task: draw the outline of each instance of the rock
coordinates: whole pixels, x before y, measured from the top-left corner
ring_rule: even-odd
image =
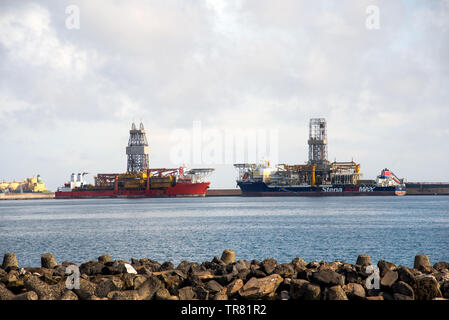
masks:
[[[395,300],[394,296],[388,292],[380,292],[379,296],[381,296],[385,299],[383,300]]]
[[[305,269],[307,265],[307,262],[301,258],[297,257],[292,260],[291,264],[296,272],[300,271]]]
[[[439,288],[439,285],[434,276],[430,275],[421,275],[414,278],[414,282],[412,286],[415,296],[416,300],[432,300],[433,298],[442,297],[442,294]]]
[[[58,265],[55,258],[54,257],[51,253],[46,253],[41,256],[41,267],[44,268],[52,269]]]
[[[250,263],[246,260],[238,260],[235,265],[236,268],[238,272],[241,272],[243,270],[248,270],[250,267]]]
[[[380,275],[382,277],[384,276],[386,272],[390,270],[393,271],[396,267],[394,264],[384,260],[379,260],[377,265],[379,269]]]
[[[365,290],[361,284],[355,283],[347,283],[349,284],[345,285],[342,287],[346,294],[349,299],[354,300],[363,300],[366,296]]]
[[[109,254],[105,254],[98,257],[98,262],[102,263],[103,264],[107,263],[112,262],[112,260]]]
[[[438,262],[434,264],[433,268],[439,271],[448,270],[449,270],[449,262]]]
[[[371,265],[371,259],[369,255],[365,254],[360,254],[357,259],[356,264],[362,266]]]
[[[320,264],[318,262],[314,261],[310,262],[309,262],[306,267],[307,268],[312,269],[310,268],[314,269],[320,267]]]
[[[23,292],[25,293],[18,294],[11,299],[12,300],[37,300],[39,299],[37,294],[33,291],[29,291],[27,292]]]
[[[393,294],[394,300],[413,300],[413,298],[409,296],[397,293],[395,293]]]
[[[449,281],[445,281],[441,284],[440,289],[444,298],[448,298],[449,300]]]
[[[274,274],[278,274],[282,277],[285,278],[292,278],[296,273],[292,265],[287,263],[283,263],[283,264],[278,265],[274,268],[273,272]]]
[[[343,264],[338,268],[337,273],[338,273],[345,276],[345,282],[348,283],[355,283],[362,284],[362,278],[359,274],[351,265],[347,264]]]
[[[61,297],[60,300],[79,300],[78,296],[71,290],[66,290]]]
[[[200,300],[208,300],[209,298],[209,291],[201,285],[201,286],[192,287],[195,293],[196,298]]]
[[[11,252],[5,254],[3,259],[2,268],[7,272],[8,272],[12,269],[18,269],[19,267],[16,255],[14,255],[16,254]]]
[[[384,275],[381,279],[380,284],[383,287],[390,287],[397,281],[398,277],[398,273],[395,271],[387,270]]]
[[[81,274],[85,274],[89,276],[94,276],[98,274],[102,274],[102,270],[104,266],[104,264],[100,262],[96,261],[89,261],[80,265],[79,269],[80,273]]]
[[[15,295],[10,291],[9,291],[3,283],[0,283],[0,300],[11,300],[13,299]]]
[[[228,300],[228,295],[227,297],[226,293],[222,292],[217,293],[214,297],[214,300]]]
[[[64,282],[54,285],[50,285],[42,281],[36,276],[31,276],[25,280],[24,283],[25,288],[29,291],[33,291],[37,293],[39,300],[58,300],[61,296],[65,290],[65,284]]]
[[[95,295],[95,293],[97,285],[81,277],[80,280],[80,285],[79,289],[72,289],[81,300],[88,300],[91,296]]]
[[[142,300],[150,300],[153,296],[161,287],[161,282],[158,278],[154,276],[150,276],[137,290]]]
[[[293,299],[303,299],[306,291],[306,288],[309,283],[307,280],[301,279],[291,279],[290,284],[290,297]]]
[[[263,297],[270,297],[274,296],[274,294],[279,285],[283,281],[282,277],[276,274],[275,274],[262,278],[258,278],[252,277],[239,291],[239,293],[242,298],[249,299],[259,299]]]
[[[315,282],[321,285],[328,286],[333,286],[338,285],[343,286],[345,282],[345,277],[331,270],[321,270],[312,274],[312,278],[313,282]]]
[[[124,281],[123,281],[119,278],[115,276],[110,278],[106,278],[100,281],[96,287],[95,292],[94,290],[94,295],[100,298],[107,297],[108,294],[112,291],[119,291],[124,289],[125,285]]]
[[[325,294],[324,292],[325,298],[325,300],[348,300],[346,294],[340,285],[334,285],[336,286],[329,287],[325,289]]]
[[[137,290],[128,290],[124,291],[115,291],[111,298],[111,300],[142,300],[142,298],[139,294]]]
[[[411,297],[411,300],[414,300],[414,292],[411,286],[408,284],[402,281],[398,281],[392,285],[392,290],[394,294],[399,294]]]
[[[235,252],[233,250],[227,249],[223,251],[221,258],[222,261],[226,264],[234,263],[235,261]]]
[[[158,300],[168,300],[171,296],[170,292],[165,288],[160,288],[155,294],[155,299]]]
[[[427,255],[422,254],[420,255],[416,255],[414,261],[414,268],[419,270],[424,269],[428,267],[429,267],[430,269],[431,265],[430,261]]]
[[[410,269],[404,266],[400,266],[396,268],[396,270],[398,273],[398,280],[402,281],[406,283],[411,284],[413,283],[414,275]]]
[[[377,301],[382,300],[383,302],[384,298],[383,296],[369,296],[365,298],[367,299],[365,300]]]
[[[191,286],[187,286],[187,287],[180,288],[178,292],[179,298],[179,300],[193,300],[196,298],[196,294],[192,287]]]
[[[305,288],[304,299],[305,300],[320,300],[321,298],[321,289],[319,285],[308,283]]]
[[[165,262],[161,265],[160,270],[163,271],[167,270],[171,270],[175,269],[175,268],[172,262]]]
[[[244,283],[241,279],[236,279],[226,286],[227,292],[226,290],[227,296],[232,297],[243,287]]]
[[[272,258],[268,258],[268,259],[263,260],[261,264],[262,264],[262,267],[265,273],[268,275],[272,273],[274,273],[273,272],[277,265],[277,261],[276,260]]]
[[[208,282],[207,281],[206,288],[209,292],[214,293],[220,292],[223,288],[217,281],[213,280],[212,280]]]

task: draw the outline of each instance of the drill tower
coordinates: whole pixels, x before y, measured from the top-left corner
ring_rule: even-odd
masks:
[[[327,159],[328,155],[327,146],[327,126],[326,122],[324,118],[316,118],[310,119],[309,128],[309,138],[308,142],[309,148],[309,157],[308,164],[321,165],[325,165],[330,163]]]
[[[126,148],[127,160],[127,172],[132,173],[146,172],[147,169],[149,169],[149,148],[145,130],[142,122],[141,122],[138,130],[133,122],[132,127],[130,131],[130,136],[128,144]]]

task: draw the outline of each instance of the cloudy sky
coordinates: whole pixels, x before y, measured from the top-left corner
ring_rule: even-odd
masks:
[[[268,134],[277,133],[276,156],[281,163],[304,163],[307,158],[308,119],[320,116],[328,121],[329,160],[354,160],[361,163],[365,178],[374,178],[385,166],[410,181],[449,181],[449,1],[386,0],[316,1],[225,0],[107,1],[33,1],[1,0],[0,5],[0,180],[23,179],[39,172],[52,190],[67,180],[72,172],[86,171],[92,173],[122,172],[126,170],[125,150],[132,121],[143,122],[148,132],[151,167],[173,167],[182,164],[173,154],[187,145],[184,163],[190,166],[217,168],[211,179],[213,188],[235,187],[235,170],[229,160],[210,161],[210,157],[193,157],[191,149],[194,125],[199,123],[204,130],[215,131],[213,138],[204,133],[201,152],[221,148],[221,134],[247,129]],[[79,29],[73,29],[73,11],[66,11],[70,4],[79,9]],[[366,27],[377,17],[367,8],[378,7],[378,28]]]

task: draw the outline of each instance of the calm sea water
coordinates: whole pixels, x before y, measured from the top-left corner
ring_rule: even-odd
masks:
[[[403,197],[330,197],[319,198],[297,197],[275,198],[244,198],[238,197],[155,199],[113,199],[0,201],[0,255],[9,252],[16,252],[20,266],[40,266],[40,255],[46,252],[53,253],[58,262],[71,261],[80,264],[107,252],[114,259],[149,258],[161,262],[170,261],[176,264],[183,260],[202,262],[220,255],[226,247],[235,250],[237,259],[264,259],[272,256],[280,262],[289,262],[295,257],[301,257],[307,261],[329,261],[342,260],[354,264],[359,253],[370,254],[374,263],[381,259],[412,267],[414,256],[423,253],[428,255],[433,263],[440,261],[449,261],[449,196],[408,196]]]

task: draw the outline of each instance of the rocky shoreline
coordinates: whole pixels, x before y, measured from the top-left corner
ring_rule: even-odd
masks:
[[[350,264],[342,261],[326,262],[307,262],[300,258],[295,258],[289,263],[279,263],[273,258],[257,261],[236,260],[233,250],[225,250],[221,256],[202,263],[183,261],[176,267],[170,262],[160,263],[147,258],[137,260],[132,258],[130,262],[121,260],[113,260],[106,254],[78,266],[70,262],[57,263],[52,254],[48,253],[41,256],[41,268],[21,268],[14,253],[5,253],[0,272],[0,300],[287,300],[291,299],[302,300],[449,300],[449,262],[437,262],[432,266],[427,255],[417,255],[414,260],[414,268],[409,268],[381,260],[375,266],[371,266],[371,258],[366,255],[359,255],[355,264]]]

